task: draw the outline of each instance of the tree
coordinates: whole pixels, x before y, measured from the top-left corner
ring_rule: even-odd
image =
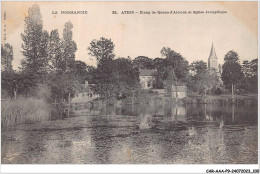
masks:
[[[36,80],[36,81],[40,83],[43,82],[44,76],[46,74],[48,61],[47,50],[48,39],[48,35],[47,31],[43,31],[43,26],[42,17],[39,6],[35,3],[33,6],[29,8],[28,12],[28,16],[25,17],[25,23],[24,34],[21,34],[22,40],[23,40],[22,47],[23,51],[22,52],[25,57],[26,58],[22,60],[22,70],[33,76]]]
[[[164,87],[164,80],[166,80],[167,76],[168,69],[167,68],[167,64],[165,60],[166,59],[160,58],[155,58],[153,61],[155,62],[153,63],[155,67],[157,70],[157,79],[156,77],[157,82],[156,82],[158,90],[159,89],[163,89]]]
[[[139,82],[138,71],[133,67],[131,59],[129,57],[127,58],[119,58],[114,60],[113,62],[114,72],[113,70],[113,75],[116,79],[115,84],[116,93],[116,97],[123,97],[132,96],[133,92],[134,92],[135,88]]]
[[[87,70],[87,75],[85,80],[88,80],[88,82],[93,84],[95,82],[94,75],[96,72],[96,68],[93,66],[91,66],[87,65],[86,72]]]
[[[193,61],[190,66],[191,74],[189,75],[189,79],[187,84],[189,89],[200,94],[206,94],[206,92],[211,90],[216,91],[219,87],[220,89],[221,83],[220,78],[218,73],[217,70],[209,70],[207,67],[207,63],[203,61]]]
[[[78,68],[77,64],[75,61],[75,53],[77,49],[76,43],[73,40],[73,24],[70,22],[66,22],[64,26],[63,33],[63,37],[61,40],[59,37],[58,31],[56,30],[51,31],[50,35],[49,44],[49,50],[48,48],[50,58],[52,63],[52,68],[54,71],[50,78],[53,94],[54,95],[61,99],[62,103],[66,98],[68,98],[74,93],[74,89],[81,79],[78,79],[77,75],[78,75],[76,68]]]
[[[234,51],[232,50],[230,51],[225,55],[224,60],[226,62],[238,62],[239,58],[238,54]]]
[[[76,62],[75,60],[74,66],[73,70],[74,69],[73,75],[74,73],[75,77],[75,80],[76,78],[78,82],[82,84],[83,83],[84,83],[87,78],[88,74],[87,68],[88,70],[86,63],[78,60]]]
[[[16,98],[16,88],[17,86],[15,82],[15,72],[14,72],[12,67],[13,53],[13,48],[10,44],[6,43],[7,44],[1,45],[1,69],[1,77],[2,97],[11,97],[9,96]]]
[[[35,96],[37,91],[33,88],[31,86],[35,85],[35,81],[34,77],[23,71],[19,72],[14,71],[10,72],[3,71],[1,75],[2,76],[1,80],[2,86],[2,92],[5,92],[9,95],[5,97],[10,97],[16,99],[16,98],[18,95],[22,95],[28,97],[33,95],[34,96]]]
[[[73,28],[73,24],[69,21],[70,22],[66,22],[63,31],[63,38],[61,44],[61,54],[62,60],[60,63],[62,68],[61,69],[65,72],[72,70],[74,65],[75,57],[75,52],[77,51],[77,47],[75,42],[73,40],[73,34],[72,30]]]
[[[257,89],[258,81],[258,59],[254,59],[250,62],[247,60],[243,61],[242,66],[243,77],[240,82],[239,86],[245,91],[243,92],[257,92],[258,88]]]
[[[195,72],[196,76],[198,74],[205,73],[203,72],[207,71],[207,63],[203,61],[195,61],[191,63],[190,68],[191,71]]]
[[[62,71],[62,63],[61,46],[61,40],[59,36],[58,30],[56,29],[50,32],[48,48],[48,54],[49,58],[48,58],[51,62],[51,69],[55,71],[53,72]]]
[[[226,54],[224,59],[225,61],[224,65],[223,66],[223,71],[221,77],[224,84],[226,88],[231,89],[232,86],[237,84],[239,82],[243,75],[242,71],[241,66],[238,61],[239,61],[239,59],[238,55],[235,51],[231,50]]]
[[[102,37],[98,40],[94,40],[90,43],[90,47],[88,47],[89,53],[91,56],[95,57],[98,63],[98,65],[102,66],[103,65],[107,63],[112,61],[115,56],[113,52],[114,50],[114,43],[110,40],[112,39],[107,39],[103,37]]]
[[[7,44],[1,45],[1,63],[2,67],[1,71],[7,71],[9,72],[13,70],[12,66],[13,54],[13,48],[10,44],[6,43]]]
[[[186,78],[188,74],[189,68],[188,61],[181,56],[180,54],[169,48],[167,48],[163,47],[161,51],[162,57],[163,55],[166,59],[166,65],[171,66],[172,70],[173,70],[176,77],[176,81],[183,83],[186,81]]]
[[[251,74],[250,81],[252,86],[251,91],[257,93],[258,91],[258,57],[257,59],[253,59],[250,63],[250,70]]]
[[[114,50],[114,43],[110,40],[112,39],[108,39],[101,37],[99,40],[95,40],[91,41],[90,46],[89,48],[88,46],[89,54],[90,55],[96,58],[97,62],[97,68],[94,75],[95,83],[96,85],[94,89],[95,92],[101,95],[101,97],[106,99],[116,97],[114,96],[115,92],[114,90],[115,90],[114,86],[116,81],[115,77],[113,77],[113,60],[115,56],[113,52]]]
[[[152,59],[144,56],[139,56],[133,60],[133,65],[135,68],[148,69],[154,69],[155,67],[154,68],[154,63]]]

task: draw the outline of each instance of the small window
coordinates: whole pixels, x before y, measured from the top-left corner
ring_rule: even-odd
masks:
[[[83,92],[82,97],[84,97],[84,93]]]

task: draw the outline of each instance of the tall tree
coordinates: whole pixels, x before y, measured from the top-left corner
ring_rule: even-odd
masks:
[[[13,48],[10,44],[6,43],[7,44],[1,45],[1,83],[2,91],[1,89],[2,97],[3,98],[8,97],[12,97],[16,95],[16,86],[17,86],[15,82],[15,74],[16,74],[13,70],[12,66],[13,54]]]
[[[64,72],[72,70],[74,65],[75,57],[75,52],[77,51],[77,47],[75,42],[73,40],[73,34],[72,30],[73,28],[73,24],[69,21],[70,22],[66,22],[63,31],[63,38],[61,44],[62,59],[63,59],[61,63],[63,68],[62,68]]]
[[[51,69],[55,71],[53,72],[61,71],[62,69],[62,63],[61,46],[61,40],[59,36],[58,30],[56,29],[50,32],[48,48],[48,54],[49,58],[48,58],[51,62]]]
[[[100,94],[102,98],[103,98],[107,99],[112,97],[113,98],[115,93],[114,88],[115,90],[114,86],[116,81],[115,77],[113,77],[113,60],[115,56],[113,52],[114,52],[114,43],[110,40],[112,39],[107,39],[102,37],[98,40],[95,40],[91,41],[90,46],[89,48],[88,46],[89,54],[90,55],[96,58],[97,62],[97,68],[95,72],[96,72],[94,77],[96,85],[94,89],[96,93]]]
[[[90,55],[96,58],[97,62],[98,62],[98,66],[102,66],[107,63],[112,61],[113,60],[115,56],[113,52],[114,52],[114,48],[115,46],[111,39],[107,39],[103,37],[102,37],[98,40],[94,40],[90,43],[90,47],[88,47],[89,52],[89,56]]]
[[[168,71],[167,66],[166,60],[162,58],[155,58],[153,61],[154,66],[157,70],[157,79],[156,77],[157,82],[156,82],[158,90],[159,89],[163,89],[164,87],[164,80],[166,80]]]
[[[76,77],[76,73],[75,68],[77,68],[75,65],[75,53],[77,49],[76,43],[73,40],[73,24],[70,22],[66,22],[64,26],[62,39],[59,38],[59,35],[57,30],[55,30],[51,31],[50,35],[49,44],[49,56],[51,60],[54,72],[54,73],[51,77],[52,81],[52,85],[53,93],[59,98],[63,101],[67,98],[70,98],[70,96],[74,91],[75,87],[79,82],[77,78]]]
[[[238,61],[239,61],[239,57],[237,53],[235,51],[231,50],[226,54],[224,58],[225,62],[223,66],[223,71],[221,77],[224,84],[227,89],[231,90],[232,86],[237,84],[239,82],[243,75],[241,66]]]
[[[7,71],[9,72],[13,70],[12,66],[13,56],[13,48],[10,44],[6,43],[7,44],[1,45],[1,67],[2,65],[1,69],[2,67],[1,71]]]
[[[166,58],[166,64],[171,67],[174,72],[176,79],[176,83],[184,83],[186,79],[189,69],[188,61],[181,56],[183,55],[181,55],[173,50],[172,50],[169,48],[167,48],[163,47],[161,51],[162,56]],[[171,72],[170,70],[169,72]]]
[[[22,47],[23,51],[22,52],[25,57],[26,58],[22,60],[22,69],[28,73],[34,76],[37,81],[41,83],[43,81],[43,77],[47,70],[48,59],[47,52],[48,35],[47,31],[43,31],[43,24],[42,17],[39,6],[36,3],[29,8],[28,12],[28,16],[25,17],[25,23],[24,34],[21,34],[22,40],[23,40]]]
[[[139,82],[138,72],[133,66],[130,57],[126,58],[119,58],[114,60],[113,63],[113,75],[116,79],[115,81],[116,97],[123,97],[132,96],[132,93],[133,95],[135,89]]]

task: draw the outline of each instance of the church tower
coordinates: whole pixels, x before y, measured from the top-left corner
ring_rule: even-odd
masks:
[[[218,68],[218,59],[216,55],[215,50],[213,43],[212,44],[212,45],[210,53],[208,60],[208,66],[209,70],[214,70],[212,69],[218,70],[219,66]]]

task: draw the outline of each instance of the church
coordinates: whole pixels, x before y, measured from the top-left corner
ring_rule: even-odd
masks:
[[[218,59],[218,57],[217,57],[213,43],[212,44],[212,45],[210,53],[208,60],[208,67],[210,71],[215,70],[219,70]]]

